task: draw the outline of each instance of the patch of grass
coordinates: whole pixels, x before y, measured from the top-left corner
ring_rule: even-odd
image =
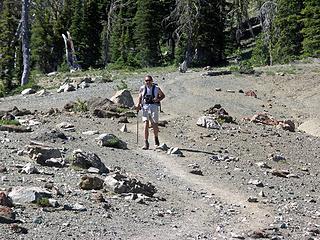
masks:
[[[86,101],[83,101],[79,99],[77,99],[74,104],[73,109],[74,112],[86,112],[90,109],[88,109],[88,105]]]
[[[49,199],[47,198],[41,198],[37,200],[36,204],[41,207],[49,207],[50,206]]]
[[[264,73],[268,76],[274,76],[277,74],[273,71],[269,70]]]
[[[128,89],[128,86],[124,80],[121,80],[119,85],[116,86],[118,91],[126,89]]]
[[[117,107],[116,110],[117,113],[124,113],[128,111],[130,109],[122,107]]]
[[[30,88],[31,88],[36,91],[40,90],[41,88],[37,83],[36,81],[32,80],[30,80],[26,85],[20,86],[17,87],[10,92],[9,95],[15,95],[19,94],[24,90]]]
[[[17,126],[20,125],[19,121],[15,120],[4,120],[0,119],[0,126],[3,125],[13,125]]]

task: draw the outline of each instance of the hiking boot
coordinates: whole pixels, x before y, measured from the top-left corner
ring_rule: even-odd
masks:
[[[157,148],[160,144],[158,137],[155,137],[155,146],[157,146]]]
[[[149,144],[148,140],[145,140],[145,145],[141,148],[144,150],[148,150],[149,148]]]

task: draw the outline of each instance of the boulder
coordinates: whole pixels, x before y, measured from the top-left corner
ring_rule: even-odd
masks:
[[[102,134],[95,140],[97,140],[99,145],[102,146],[118,148],[123,149],[127,149],[127,144],[114,135],[112,134]]]
[[[199,118],[196,124],[199,126],[211,129],[220,129],[221,127],[217,120],[214,118],[210,116],[203,116]]]
[[[94,177],[85,175],[81,177],[81,180],[79,184],[79,187],[84,190],[99,190],[103,188],[103,186],[104,180],[97,177]]]
[[[16,222],[15,217],[16,217],[14,212],[11,208],[4,206],[0,206],[0,223],[7,223],[7,224]]]
[[[13,207],[13,205],[12,201],[7,195],[5,192],[0,192],[0,205],[3,206],[9,207]]]
[[[59,149],[48,146],[41,143],[33,142],[31,142],[31,144],[26,146],[26,148],[28,152],[29,157],[34,160],[39,164],[44,165],[46,165],[46,160],[53,158],[62,158],[62,155],[60,150]]]
[[[99,169],[99,173],[109,173],[109,170],[101,160],[95,153],[88,152],[88,153],[79,149],[73,151],[71,162],[72,166],[81,167],[79,168],[87,169],[91,168],[91,167]]]
[[[125,89],[117,92],[116,93],[114,96],[112,96],[110,100],[115,103],[122,106],[126,107],[130,107],[129,108],[134,106],[134,102],[131,94],[129,90]]]
[[[34,203],[41,199],[42,198],[49,198],[51,197],[51,193],[45,189],[44,188],[36,187],[24,187],[18,186],[20,187],[13,187],[11,191],[8,195],[12,200],[14,204],[21,204]]]
[[[145,195],[149,197],[152,197],[156,192],[156,188],[150,183],[144,184],[139,181],[135,179],[131,179],[119,173],[115,173],[115,174],[107,176],[104,181],[104,186],[106,189],[118,194],[125,193],[140,193]]]
[[[21,93],[23,95],[27,95],[34,94],[36,91],[35,90],[31,88],[26,88],[28,89],[24,89]]]

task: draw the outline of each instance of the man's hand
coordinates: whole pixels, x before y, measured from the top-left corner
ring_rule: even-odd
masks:
[[[135,106],[135,109],[138,113],[141,109],[141,105],[139,104]]]

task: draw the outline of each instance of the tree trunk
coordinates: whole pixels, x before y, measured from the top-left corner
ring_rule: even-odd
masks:
[[[22,0],[22,43],[23,63],[23,71],[21,81],[21,85],[23,85],[27,84],[29,80],[30,68],[30,56],[29,37],[29,0]]]

